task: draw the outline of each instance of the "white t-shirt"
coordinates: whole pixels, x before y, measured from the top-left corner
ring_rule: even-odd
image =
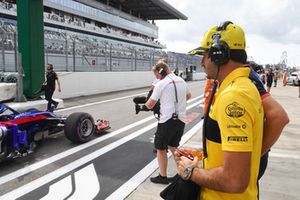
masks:
[[[299,70],[297,74],[298,80],[299,82],[300,80],[300,72]]]
[[[170,74],[169,74],[163,79],[156,83],[155,86],[153,93],[150,98],[151,99],[157,102],[160,98],[160,116],[159,123],[163,123],[170,119],[171,118],[173,113],[175,113],[175,108],[177,104],[177,113],[180,120],[184,122],[185,121],[186,109],[186,95],[190,92],[188,87],[185,81],[181,78],[172,73]],[[175,89],[174,84],[172,83],[173,79],[176,85],[178,102],[176,104]]]
[[[161,80],[156,78],[152,83],[151,85],[153,86],[157,85],[155,84]]]

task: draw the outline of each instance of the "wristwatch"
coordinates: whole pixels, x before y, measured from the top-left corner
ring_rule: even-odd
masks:
[[[184,180],[189,180],[191,178],[193,171],[195,167],[194,166],[190,166],[186,168],[183,173],[182,178]]]

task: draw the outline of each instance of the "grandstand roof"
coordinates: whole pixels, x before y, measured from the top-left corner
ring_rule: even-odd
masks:
[[[142,17],[147,19],[150,20],[155,20],[174,19],[178,19],[187,20],[187,17],[169,4],[163,0],[96,0],[103,3],[108,1],[110,6],[117,7],[121,6],[123,10],[129,10],[133,13],[137,13],[141,15]]]

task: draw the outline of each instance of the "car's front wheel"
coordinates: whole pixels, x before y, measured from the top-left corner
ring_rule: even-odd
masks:
[[[64,129],[65,135],[70,141],[77,143],[83,143],[89,141],[92,137],[95,131],[95,126],[93,117],[90,114],[82,112],[77,112],[79,113],[74,113],[68,116],[68,117],[66,121]]]

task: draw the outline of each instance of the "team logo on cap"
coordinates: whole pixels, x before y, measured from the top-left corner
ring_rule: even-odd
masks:
[[[234,102],[230,104],[226,107],[225,111],[226,113],[229,117],[238,118],[244,115],[245,113],[245,108],[241,105],[240,105],[236,102]]]

